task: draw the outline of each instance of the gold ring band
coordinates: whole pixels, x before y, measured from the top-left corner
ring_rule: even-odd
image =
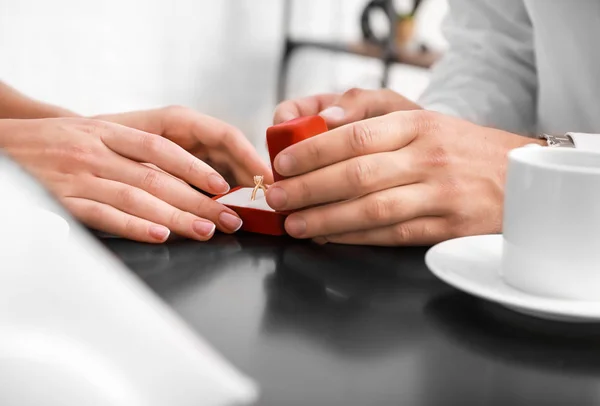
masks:
[[[265,192],[266,194],[267,188],[263,183],[264,179],[264,177],[260,175],[255,175],[257,176],[254,176],[255,187],[254,188],[251,197],[252,202],[256,199],[256,195],[259,189],[262,189],[264,194]]]

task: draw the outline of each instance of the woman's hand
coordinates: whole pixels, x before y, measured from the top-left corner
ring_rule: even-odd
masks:
[[[217,133],[224,137],[219,140],[216,135],[200,141],[204,128],[212,134],[214,122],[209,119],[195,120],[180,117],[179,110],[168,110],[163,115],[122,115],[123,121],[135,121],[133,117],[149,122],[139,126],[165,135],[165,137],[106,121],[78,118],[66,118],[27,120],[0,120],[0,147],[47,186],[70,211],[85,224],[98,230],[136,240],[155,243],[164,242],[172,231],[183,236],[203,241],[212,237],[216,227],[225,232],[235,232],[241,225],[241,221],[234,212],[191,188],[188,183],[212,194],[220,194],[229,190],[229,185],[215,170],[185,149],[210,157],[225,165],[225,158],[240,159],[227,166],[238,179],[244,180],[253,173],[266,170],[245,142],[238,139],[237,133],[229,135],[225,127],[218,127]]]
[[[253,176],[258,175],[263,175],[267,184],[272,182],[272,171],[262,160],[256,150],[244,135],[236,128],[214,118],[184,107],[173,106],[160,109],[99,116],[94,118],[98,119],[113,122],[165,137],[206,163],[216,170],[233,185],[253,186]]]

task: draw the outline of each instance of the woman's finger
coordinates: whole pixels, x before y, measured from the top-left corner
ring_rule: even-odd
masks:
[[[132,240],[149,243],[162,243],[166,241],[170,234],[170,230],[166,227],[152,222],[126,213],[106,204],[82,198],[69,197],[63,199],[63,203],[68,210],[77,218],[86,225],[94,229],[113,235],[117,235]]]
[[[434,188],[427,184],[418,183],[373,193],[359,198],[313,208],[294,213],[288,216],[285,224],[287,232],[294,238],[311,238],[319,236],[341,234],[377,228],[408,221],[416,218],[441,214],[440,200],[436,195]]]
[[[92,178],[87,183],[87,190],[78,196],[109,205],[123,212],[149,221],[164,226],[179,235],[196,240],[205,241],[211,238],[215,230],[215,224],[210,221],[174,207],[145,191],[126,184],[106,179]]]
[[[200,147],[205,153],[208,149],[212,161],[226,164],[230,166],[235,163],[253,176],[258,175],[266,176],[270,171],[269,167],[262,159],[248,138],[237,128],[216,118],[202,114],[191,109],[174,107],[164,111],[164,133],[166,137],[172,137],[176,140],[181,139],[189,139],[194,140],[192,144]],[[192,147],[188,148],[191,154],[199,153],[196,149]],[[177,133],[186,133],[187,137],[176,136]],[[246,179],[236,178],[246,184]]]
[[[118,130],[102,132],[101,139],[106,146],[117,154],[135,161],[154,164],[163,170],[207,192],[214,194],[226,193],[229,189],[227,182],[212,168],[173,142],[161,136],[136,130],[116,124],[110,126],[117,126]]]
[[[140,163],[143,165],[147,167],[161,172],[180,182],[185,185],[189,185],[187,183],[180,179],[164,171],[155,165],[154,164],[144,163]]]
[[[149,167],[116,155],[111,161],[101,169],[100,176],[105,179],[109,179],[138,188],[145,191],[171,206],[208,220],[217,225],[219,230],[228,233],[232,233],[238,230],[243,223],[234,211],[198,192],[189,186],[160,171],[155,170]]]

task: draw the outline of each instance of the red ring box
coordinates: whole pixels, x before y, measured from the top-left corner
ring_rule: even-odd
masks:
[[[251,201],[251,195],[254,187],[237,187],[222,195],[216,196],[212,199],[220,202],[237,213],[243,222],[241,230],[254,233],[278,236],[286,234],[284,226],[285,220],[289,212],[278,212],[269,207],[262,190],[258,190],[255,201]],[[266,134],[268,150],[274,177],[275,182],[286,179],[274,170],[274,159],[281,151],[294,144],[309,138],[328,131],[325,120],[319,116],[310,116],[298,118],[268,128]]]

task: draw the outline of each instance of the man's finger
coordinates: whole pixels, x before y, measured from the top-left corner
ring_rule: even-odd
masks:
[[[203,190],[213,194],[226,193],[229,189],[229,185],[215,170],[173,142],[161,136],[136,130],[116,124],[112,124],[110,129],[101,132],[101,138],[105,145],[113,151],[122,156],[139,162],[150,163],[175,176]]]
[[[320,94],[318,95],[292,100],[284,101],[277,106],[275,110],[273,122],[275,125],[300,117],[311,116],[316,115],[330,106],[341,96],[338,94]]]
[[[342,161],[359,156],[400,149],[407,145],[418,136],[423,125],[424,115],[413,112],[397,112],[384,116],[365,120],[346,125],[300,142],[287,148],[276,157],[274,164],[277,172],[285,176],[294,176],[312,171]]]
[[[164,202],[179,209],[211,221],[223,232],[230,233],[237,231],[242,225],[241,219],[230,209],[191,188],[187,185],[162,172],[126,159],[116,155],[100,172],[101,177],[136,187],[149,193]]]
[[[326,109],[319,113],[326,121],[330,129],[334,128],[350,123],[387,114],[393,112],[403,110],[414,110],[421,109],[420,106],[397,93],[388,89],[373,90],[353,88],[347,91],[339,97]]]
[[[440,202],[431,186],[421,183],[403,186],[385,190],[367,195],[359,198],[309,209],[291,214],[286,220],[285,226],[288,233],[294,238],[311,238],[320,236],[341,234],[377,228],[408,221],[416,218],[441,214]]]
[[[314,241],[320,244],[329,243],[335,243],[353,245],[399,246],[429,246],[451,238],[453,233],[445,219],[441,217],[421,217],[409,221],[374,229],[366,230],[315,238]]]
[[[235,127],[215,118],[184,107],[172,106],[161,109],[124,113],[107,116],[98,116],[97,119],[118,123],[150,133],[159,134],[168,139],[176,140],[181,147],[193,155],[201,158],[206,156],[207,151],[211,150],[211,156],[221,163],[226,163],[229,167],[231,162],[239,162],[243,171],[235,171],[236,180],[241,184],[252,186],[252,176],[259,175],[267,176],[271,171],[269,167],[261,158],[253,146],[240,130]],[[171,173],[168,169],[162,168]]]
[[[89,227],[110,234],[137,241],[149,243],[162,243],[166,241],[170,234],[170,230],[166,227],[156,223],[128,214],[109,205],[86,199],[70,197],[63,199],[64,206],[77,218]]]
[[[267,190],[267,202],[274,210],[293,210],[319,204],[329,203],[359,197],[377,191],[397,186],[406,185],[422,181],[423,175],[418,169],[414,149],[408,148],[398,151],[373,154],[350,159],[298,176],[278,182]]]

